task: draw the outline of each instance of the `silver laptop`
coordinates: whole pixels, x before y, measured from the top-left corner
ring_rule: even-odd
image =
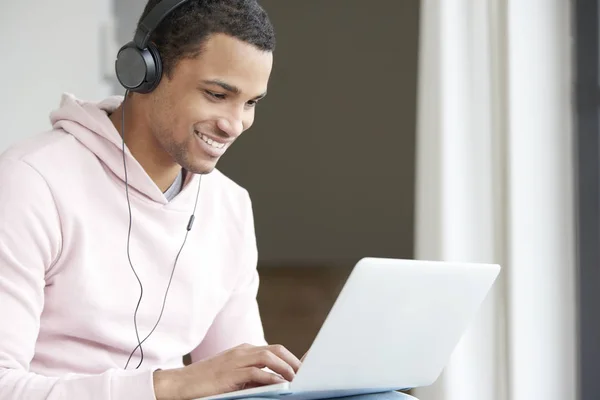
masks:
[[[431,385],[437,380],[462,336],[474,319],[500,271],[500,265],[371,258],[364,258],[356,264],[309,350],[293,382],[259,387],[203,398],[207,399],[231,399],[247,397],[284,397],[288,400],[310,400],[407,389]]]

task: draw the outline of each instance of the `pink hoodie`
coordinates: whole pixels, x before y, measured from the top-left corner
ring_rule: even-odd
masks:
[[[145,362],[135,371],[140,358],[139,350],[124,370],[129,355],[137,344],[133,316],[140,293],[139,284],[128,262],[126,244],[129,219],[125,191],[121,138],[106,114],[120,104],[122,97],[112,97],[97,104],[80,101],[69,95],[64,95],[59,109],[51,114],[52,130],[17,144],[0,156],[0,400],[17,399],[132,399],[155,400],[152,376],[154,369],[181,367],[183,355],[191,352],[194,362],[242,343],[266,345],[256,301],[258,284],[256,244],[251,203],[247,192],[216,170],[203,177],[195,222],[178,262],[160,324],[143,346]],[[143,284],[143,298],[137,316],[140,339],[145,338],[158,319],[174,260],[183,241],[196,196],[200,177],[190,174],[181,193],[169,202],[135,159],[126,151],[133,223],[130,246],[132,263]]]

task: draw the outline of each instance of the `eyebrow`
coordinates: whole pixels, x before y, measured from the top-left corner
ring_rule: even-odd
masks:
[[[216,85],[231,93],[238,95],[241,93],[241,90],[237,87],[220,80],[216,79],[214,80],[203,80],[203,83],[211,85]],[[267,93],[265,92],[255,97],[254,100],[259,100],[265,97]]]

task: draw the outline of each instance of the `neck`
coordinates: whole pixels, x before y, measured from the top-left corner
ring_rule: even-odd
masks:
[[[125,106],[125,135],[121,129],[122,121],[123,103],[109,117],[116,129],[124,140],[132,155],[137,160],[157,186],[163,193],[169,188],[181,171],[181,167],[176,163],[172,159],[164,150],[151,132],[141,108],[138,103],[135,95],[130,95],[127,99]]]

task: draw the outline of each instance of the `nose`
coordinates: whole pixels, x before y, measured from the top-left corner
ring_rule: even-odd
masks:
[[[217,125],[220,130],[226,134],[231,137],[236,138],[243,132],[243,122],[241,118],[237,117],[233,118],[218,118]]]

